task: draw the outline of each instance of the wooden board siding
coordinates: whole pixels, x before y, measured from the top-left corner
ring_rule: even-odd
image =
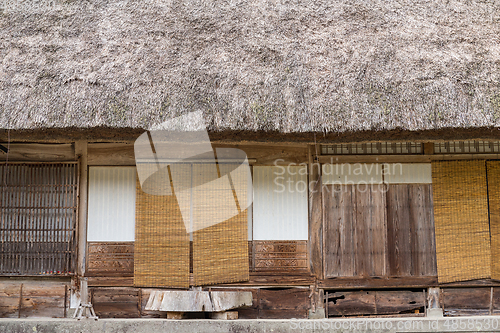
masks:
[[[119,276],[123,277],[128,276],[132,277],[134,273],[134,242],[89,242],[88,245],[87,276]]]
[[[341,291],[328,293],[328,302],[327,309],[329,317],[360,315],[384,315],[416,312],[424,315],[423,311],[425,306],[425,302],[424,289],[420,290],[376,291]]]
[[[251,272],[258,272],[262,277],[269,273],[296,274],[305,274],[308,272],[307,261],[307,241],[249,241],[248,244],[249,265]],[[133,277],[134,271],[134,242],[88,242],[87,276],[92,277],[107,277],[111,278],[116,277]],[[119,286],[119,282],[109,282],[113,279],[93,279],[96,286]],[[124,280],[124,287],[130,284]]]
[[[434,228],[432,212],[432,189],[430,185],[424,184],[405,184],[403,185],[392,185],[388,186],[387,198],[387,228],[388,237],[387,239],[389,276],[431,276],[436,275],[436,268]]]
[[[323,190],[325,206],[325,277],[352,276],[386,276],[386,235],[387,231],[385,209],[385,193],[369,186],[361,192],[355,185],[326,185]]]
[[[0,318],[15,318],[38,317],[63,318],[69,306],[69,281],[31,280],[0,280]]]
[[[361,188],[357,185],[324,185],[325,247],[325,274],[326,278],[343,277],[394,277],[417,276],[436,276],[434,229],[432,211],[432,190],[430,184],[414,184],[394,185],[390,184],[386,193],[377,186]]]

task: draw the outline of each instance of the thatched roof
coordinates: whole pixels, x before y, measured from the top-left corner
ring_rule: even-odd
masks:
[[[402,130],[407,131],[437,130],[445,128],[494,128],[500,126],[500,4],[498,0],[428,0],[379,1],[375,0],[228,1],[212,0],[124,0],[78,0],[52,1],[53,7],[43,7],[44,0],[37,1],[38,8],[28,8],[26,2],[11,0],[0,16],[0,128],[24,129],[109,127],[114,128],[145,129],[170,117],[196,110],[204,111],[211,132],[239,131],[340,133],[344,132]]]

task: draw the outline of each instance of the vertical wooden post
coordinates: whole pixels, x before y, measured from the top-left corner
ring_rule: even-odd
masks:
[[[319,145],[308,145],[308,151],[309,163],[308,167],[309,183],[309,225],[308,252],[309,266],[312,274],[318,279],[324,279],[323,266],[323,207],[322,196],[321,167],[318,160],[317,155],[320,148]],[[323,291],[318,289],[316,281],[315,286],[311,286],[312,291],[311,298],[311,310],[309,314],[309,318],[325,318],[323,299]]]
[[[308,248],[309,264],[311,271],[311,273],[319,279],[323,279],[323,224],[322,187],[320,173],[320,166],[316,154],[316,150],[320,148],[313,145],[309,145],[309,235]]]
[[[434,143],[430,142],[427,142],[423,144],[424,148],[424,154],[426,155],[430,155],[434,154]]]
[[[78,239],[77,237],[78,245],[77,270],[78,276],[84,276],[86,271],[86,258],[87,236],[87,213],[88,181],[88,169],[87,146],[87,141],[83,140],[75,142],[75,153],[79,160],[79,175],[80,180],[79,185],[79,192],[78,231]]]

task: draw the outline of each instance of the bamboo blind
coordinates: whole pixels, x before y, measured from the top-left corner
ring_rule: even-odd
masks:
[[[134,285],[149,287],[168,287],[189,288],[189,235],[186,230],[175,194],[165,196],[148,194],[142,191],[138,180],[137,182],[136,215],[136,228],[134,258]],[[155,174],[155,178],[159,186],[172,186],[168,176],[168,170],[165,166],[159,173]],[[186,175],[190,173],[190,166],[186,165],[183,169],[179,167],[177,171]]]
[[[485,161],[437,161],[432,163],[432,172],[434,207],[435,228],[438,281],[442,283],[488,278],[491,276],[491,264],[486,175]]]
[[[492,279],[500,280],[500,161],[487,161],[488,192],[490,215],[491,250],[491,257],[492,261],[491,270],[491,275]]]
[[[245,281],[249,279],[247,210],[237,212],[241,205],[247,201],[246,192],[248,184],[247,174],[241,169],[237,169],[237,165],[231,164],[219,164],[219,178],[212,182],[212,186],[193,188],[193,199],[195,203],[202,201],[203,205],[194,210],[193,218],[195,227],[193,235],[193,267],[194,285],[205,285]],[[212,167],[206,164],[193,164],[193,183],[203,183],[208,173],[203,171]],[[228,219],[207,227],[200,228],[197,226],[204,226],[203,219],[212,220],[211,211],[221,211],[214,216],[233,216]],[[230,186],[224,185],[222,181],[228,181]],[[238,196],[234,190],[238,188]]]

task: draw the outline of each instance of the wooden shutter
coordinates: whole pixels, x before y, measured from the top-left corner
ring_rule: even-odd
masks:
[[[386,276],[386,229],[385,192],[379,190],[380,186],[360,185],[325,185],[323,191],[325,206],[325,273],[326,277],[351,276]]]
[[[434,276],[437,274],[436,270],[434,224],[432,213],[432,184],[389,184],[387,195],[387,227],[388,233],[387,237],[388,269],[389,276]]]
[[[138,180],[137,182],[136,213],[136,228],[134,258],[134,285],[148,287],[170,287],[189,288],[189,253],[190,241],[175,194],[171,195],[151,195],[142,191]],[[170,186],[167,168],[162,168],[163,172],[159,172],[156,176],[159,186]],[[190,164],[185,167],[185,173],[190,173]]]
[[[442,283],[487,278],[491,277],[490,241],[488,211],[486,173],[485,161],[437,161],[432,163],[432,172],[437,261],[438,281]]]
[[[491,269],[491,278],[493,279],[500,280],[500,161],[487,161],[487,168],[488,192],[489,203],[490,217],[491,248],[491,258],[492,262]]]

